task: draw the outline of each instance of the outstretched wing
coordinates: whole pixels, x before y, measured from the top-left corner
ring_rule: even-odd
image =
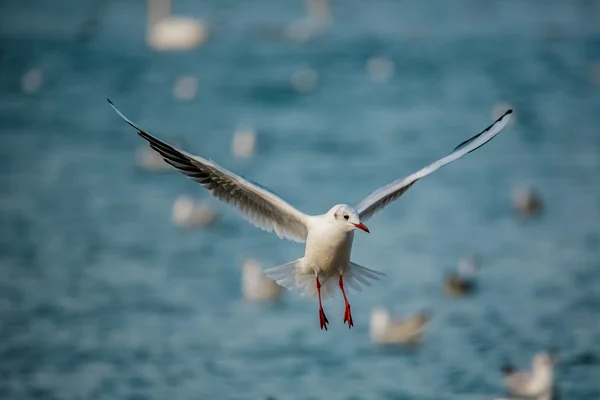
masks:
[[[131,126],[137,130],[139,135],[149,142],[151,148],[160,154],[165,161],[210,191],[213,196],[237,209],[245,218],[256,226],[266,231],[275,231],[279,237],[305,243],[307,235],[307,215],[299,211],[276,195],[265,188],[249,181],[231,172],[211,161],[182,151],[152,136],[135,125],[116,108],[112,102],[108,100],[113,109]]]
[[[443,166],[448,164],[479,148],[495,137],[507,124],[512,114],[512,110],[508,110],[490,126],[478,134],[458,145],[451,154],[435,162],[403,179],[395,181],[388,185],[380,188],[364,199],[356,208],[361,220],[364,221],[370,218],[379,211],[406,192],[416,181],[430,174]]]

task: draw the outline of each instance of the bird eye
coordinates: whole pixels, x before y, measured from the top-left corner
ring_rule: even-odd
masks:
[[[346,220],[350,219],[349,218],[349,215],[345,215],[342,217]]]

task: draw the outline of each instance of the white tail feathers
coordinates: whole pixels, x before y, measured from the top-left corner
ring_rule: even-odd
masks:
[[[386,276],[386,274],[364,267],[350,261],[350,268],[343,274],[344,283],[348,285],[353,291],[357,292],[361,292],[361,286],[371,286],[371,281],[380,280],[381,278]]]
[[[302,293],[316,298],[318,294],[317,291],[314,272],[304,272],[302,265],[303,258],[301,258],[286,264],[268,269],[264,271],[266,275],[280,285],[289,290],[296,290]],[[345,286],[355,292],[360,292],[363,286],[371,286],[371,281],[378,280],[386,274],[366,268],[351,262],[348,269],[343,273],[343,279]],[[319,281],[321,285],[321,296],[323,300],[337,292],[338,276],[329,277],[319,276]]]

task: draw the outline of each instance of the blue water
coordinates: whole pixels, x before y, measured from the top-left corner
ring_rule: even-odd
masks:
[[[270,394],[278,399],[490,399],[504,395],[499,367],[508,361],[526,369],[534,352],[546,349],[558,354],[557,387],[563,399],[600,399],[600,349],[600,87],[593,82],[600,58],[599,1],[405,1],[333,2],[334,26],[325,36],[304,44],[279,39],[277,30],[305,13],[301,1],[251,2],[175,0],[174,13],[203,17],[215,32],[205,47],[186,53],[156,53],[145,46],[145,4],[141,1],[110,1],[101,8],[97,35],[86,42],[74,38],[94,4],[73,0],[47,2],[7,0],[0,7],[0,319],[0,399],[259,399]],[[240,266],[247,257],[259,258],[266,267],[301,257],[303,247],[257,230],[180,173],[153,174],[138,169],[133,154],[142,141],[106,104],[108,96],[133,120],[167,141],[184,139],[186,150],[211,158],[228,168],[265,185],[305,212],[322,213],[335,203],[355,204],[377,187],[409,174],[443,155],[491,122],[493,105],[502,101],[514,106],[515,121],[492,143],[414,185],[403,197],[369,222],[371,235],[356,233],[353,261],[389,274],[389,279],[350,299],[356,326],[350,331],[342,324],[343,306],[339,298],[325,302],[331,330],[319,331],[316,302],[289,292],[279,306],[250,305],[240,295]],[[420,348],[389,350],[372,345],[368,336],[369,313],[376,306],[386,306],[399,316],[427,309],[434,316]],[[209,202],[223,214],[219,223],[207,230],[187,231],[174,227],[170,219],[173,200],[184,193]],[[482,256],[478,293],[470,299],[449,300],[443,295],[442,280],[458,259],[475,251]],[[542,193],[547,211],[539,219],[523,219],[512,213],[511,190],[531,183]],[[252,124],[258,131],[257,157],[239,161],[230,154],[231,134],[239,123]],[[389,83],[375,84],[364,71],[367,58],[382,54],[395,62],[395,74]],[[297,94],[289,84],[289,76],[300,67],[312,67],[320,76],[314,93]],[[184,73],[199,76],[197,99],[183,103],[172,98],[173,82]],[[24,94],[20,79],[30,68],[41,68],[44,80],[39,92]]]

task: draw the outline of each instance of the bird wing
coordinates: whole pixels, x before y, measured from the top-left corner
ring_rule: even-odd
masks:
[[[378,189],[363,200],[356,208],[359,214],[361,221],[365,221],[403,194],[418,180],[428,175],[447,164],[457,160],[467,154],[477,149],[485,144],[495,137],[507,124],[512,114],[512,110],[508,110],[491,125],[481,132],[458,145],[451,154],[427,166],[403,179],[395,181],[385,186]]]
[[[295,208],[267,189],[227,170],[211,161],[182,151],[150,135],[135,125],[116,108],[112,102],[108,100],[113,109],[131,126],[137,130],[139,135],[149,142],[151,148],[160,154],[166,162],[206,188],[218,199],[236,208],[249,221],[256,226],[268,232],[275,231],[280,238],[285,238],[299,242],[305,242],[307,237],[307,221],[309,217]]]

